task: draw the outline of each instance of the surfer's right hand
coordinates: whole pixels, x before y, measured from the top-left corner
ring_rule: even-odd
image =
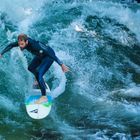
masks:
[[[2,55],[0,53],[0,58],[2,58]]]
[[[65,66],[67,65],[62,64],[61,67],[63,71],[64,72],[68,72],[69,71],[69,67]]]

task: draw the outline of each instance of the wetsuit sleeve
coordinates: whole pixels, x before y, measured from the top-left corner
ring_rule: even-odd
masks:
[[[10,43],[3,51],[2,49],[1,55],[2,55],[7,52],[14,47],[17,47],[18,46],[18,42],[13,42],[15,43]]]
[[[48,55],[61,66],[63,64],[61,60],[60,62],[60,59],[55,55]]]
[[[55,54],[54,50],[50,47],[49,46],[45,47],[44,45],[41,45],[41,49],[43,49],[43,52],[55,61],[61,66],[63,64],[61,60],[60,62],[60,60]]]
[[[46,51],[45,49],[45,53],[51,58],[55,61],[61,66],[63,64],[61,60],[60,62],[60,60],[55,54],[54,50],[52,48],[48,47]]]

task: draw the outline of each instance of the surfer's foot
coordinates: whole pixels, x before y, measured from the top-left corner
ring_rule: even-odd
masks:
[[[41,96],[36,102],[35,100],[35,104],[40,104],[44,102],[47,102],[48,100],[46,96]]]
[[[37,81],[34,81],[33,85],[33,89],[39,89],[39,85]]]

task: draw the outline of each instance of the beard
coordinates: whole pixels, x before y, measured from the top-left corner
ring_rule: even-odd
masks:
[[[22,48],[20,46],[20,50],[23,51],[25,48],[26,47]]]

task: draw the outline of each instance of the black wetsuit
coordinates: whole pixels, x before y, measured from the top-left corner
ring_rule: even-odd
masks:
[[[33,54],[35,55],[35,56],[31,63],[28,67],[28,70],[34,74],[39,84],[39,86],[41,90],[41,92],[43,96],[46,95],[46,86],[44,81],[43,76],[47,71],[55,60],[59,65],[62,65],[62,63],[55,54],[54,50],[51,47],[47,46],[44,44],[38,41],[34,40],[30,38],[28,38],[28,45],[23,49],[22,50],[26,49],[27,50]],[[1,52],[1,56],[2,55],[14,47],[19,47],[18,42],[15,42],[10,44]]]

